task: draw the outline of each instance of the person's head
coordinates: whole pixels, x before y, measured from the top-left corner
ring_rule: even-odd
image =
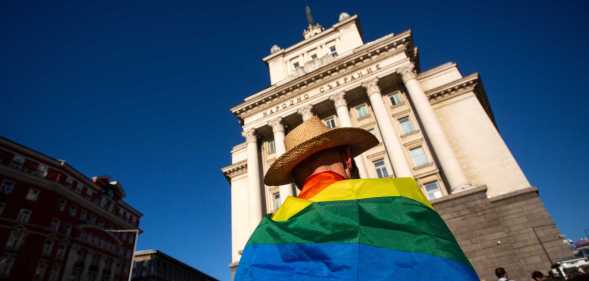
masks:
[[[293,169],[291,174],[296,185],[300,188],[308,177],[320,172],[330,171],[338,174],[347,179],[352,178],[353,160],[350,147],[342,146],[321,151],[308,157],[300,163]]]
[[[276,186],[296,182],[299,188],[301,187],[307,177],[316,173],[324,171],[331,171],[339,174],[345,178],[351,178],[354,173],[353,157],[379,144],[379,142],[374,135],[364,129],[347,127],[329,129],[318,117],[313,117],[296,127],[286,135],[284,141],[286,152],[277,158],[267,171],[263,182],[269,186]]]
[[[541,281],[545,280],[545,277],[543,273],[539,271],[533,271],[531,275],[532,279],[537,281]]]
[[[497,278],[500,278],[507,277],[507,273],[505,269],[503,267],[499,267],[495,269],[495,276],[496,274]]]

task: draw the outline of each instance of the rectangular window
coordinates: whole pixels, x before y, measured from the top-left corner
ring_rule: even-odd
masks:
[[[36,171],[33,173],[36,174],[38,176],[42,177],[46,177],[48,173],[48,166],[43,164],[39,164]]]
[[[73,217],[75,217],[77,213],[77,209],[76,206],[71,205],[69,208],[69,215]]]
[[[51,221],[50,227],[52,231],[56,232],[59,231],[60,225],[60,220],[56,218],[53,218]]]
[[[330,116],[326,118],[323,121],[325,125],[329,128],[335,128],[336,126],[335,118],[334,116]]]
[[[279,209],[280,205],[280,192],[278,191],[274,192],[273,191],[272,197],[273,195],[273,208],[274,212]]]
[[[388,96],[390,100],[392,105],[395,106],[400,105],[402,103],[401,98],[401,94],[397,92]]]
[[[26,194],[26,199],[30,201],[37,201],[40,193],[40,190],[35,188],[30,188],[28,191],[27,196]]]
[[[29,221],[32,213],[31,210],[25,209],[21,209],[18,214],[17,219],[18,222],[23,224],[27,224]]]
[[[384,178],[389,176],[385,163],[383,159],[381,159],[379,160],[373,161],[373,162],[377,175],[378,178]]]
[[[436,199],[442,197],[442,193],[437,181],[434,181],[426,183],[423,185],[426,193],[427,198],[430,200]]]
[[[18,250],[22,244],[24,240],[25,235],[24,235],[23,231],[19,230],[12,230],[10,234],[8,239],[6,243],[6,248],[10,250]]]
[[[429,163],[428,159],[422,147],[417,147],[410,150],[410,154],[415,166],[415,167],[419,167],[425,165]]]
[[[53,250],[54,242],[53,240],[48,239],[46,240],[45,240],[43,245],[42,254],[44,256],[51,256]]]
[[[86,221],[88,218],[88,214],[87,210],[83,209],[81,209],[80,214],[80,219],[84,221]]]
[[[75,192],[79,194],[81,194],[83,189],[83,184],[79,182],[78,182],[76,186],[75,187]]]
[[[32,280],[36,281],[40,281],[44,279],[45,273],[47,269],[47,263],[43,262],[45,261],[40,261],[37,266],[35,270],[34,279]]]
[[[355,107],[355,108],[357,115],[357,119],[361,119],[364,118],[368,116],[368,109],[366,104],[362,104]]]
[[[293,62],[293,67],[295,70],[300,68],[301,67],[299,62],[297,61],[298,62]]]
[[[269,142],[268,140],[267,148],[268,154],[274,154],[276,151],[275,141],[274,140],[270,140]]]
[[[66,207],[67,203],[65,199],[61,198],[60,200],[59,198],[58,207],[59,211],[64,211]]]
[[[15,169],[20,170],[22,169],[25,162],[25,160],[24,156],[16,154],[13,158],[9,166]]]
[[[403,117],[399,119],[398,120],[401,130],[404,136],[405,135],[413,132],[414,130],[412,123],[409,118],[410,117]]]
[[[329,54],[333,57],[339,56],[338,55],[337,50],[335,45],[331,46],[329,48]]]
[[[56,257],[61,259],[64,258],[65,254],[66,247],[65,244],[60,244],[57,249],[56,253]]]
[[[14,264],[15,258],[11,256],[4,256],[0,258],[2,261],[0,264],[0,277],[5,278],[9,277],[12,270],[12,268]]]
[[[6,194],[9,194],[13,192],[14,191],[15,183],[14,181],[6,179],[5,178],[2,182],[1,187],[2,192]]]
[[[70,236],[71,235],[72,227],[70,224],[64,224],[63,229],[63,234],[67,236]]]

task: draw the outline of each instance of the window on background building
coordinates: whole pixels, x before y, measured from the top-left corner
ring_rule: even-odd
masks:
[[[424,150],[423,149],[422,147],[417,147],[410,150],[410,154],[416,168],[417,167],[422,166],[428,164],[429,162]]]
[[[69,208],[69,215],[73,217],[75,217],[77,213],[77,209],[76,206],[72,205]]]
[[[17,229],[11,231],[5,246],[6,246],[6,249],[11,250],[18,250],[22,244],[24,240],[25,236],[24,232],[21,230]]]
[[[39,165],[36,172],[35,172],[38,176],[45,177],[47,176],[48,172],[48,166],[43,164],[39,164]]]
[[[61,223],[59,219],[55,218],[54,217],[51,221],[50,227],[52,231],[56,232],[59,231],[60,225]]]
[[[326,118],[323,121],[325,125],[329,128],[335,128],[336,126],[335,118],[334,116],[330,116]]]
[[[0,202],[0,216],[2,215],[4,210],[6,206],[6,203],[4,202]]]
[[[276,148],[275,141],[273,140],[269,140],[267,146],[267,150],[268,154],[274,154],[276,152]]]
[[[381,159],[379,160],[373,161],[373,162],[377,175],[378,178],[384,178],[389,176],[385,163],[383,159]]]
[[[88,218],[88,214],[87,210],[83,209],[81,209],[80,214],[80,219],[84,221],[86,221]]]
[[[37,201],[40,193],[40,190],[35,188],[29,188],[28,192],[26,196],[26,199],[30,201]]]
[[[401,94],[398,92],[395,93],[388,96],[390,100],[392,105],[395,106],[400,105],[402,102],[401,98]]]
[[[71,235],[72,227],[70,224],[64,224],[63,227],[63,233],[65,236],[69,236]]]
[[[1,187],[2,192],[6,194],[9,194],[13,192],[14,191],[15,183],[14,181],[6,179],[5,178],[2,182]]]
[[[32,212],[31,210],[27,209],[20,209],[19,214],[18,212],[17,220],[19,223],[26,224],[29,222]]]
[[[0,259],[3,261],[1,262],[0,263],[0,276],[1,278],[5,278],[9,277],[12,270],[14,264],[15,258],[11,256],[2,256]]]
[[[56,257],[61,259],[64,258],[65,254],[66,248],[65,244],[59,244],[59,245],[56,252]]]
[[[333,57],[339,56],[338,55],[337,51],[336,46],[333,45],[329,47],[329,54]]]
[[[24,156],[17,154],[15,154],[10,164],[10,167],[20,170],[21,170],[25,162],[25,160]]]
[[[59,211],[64,211],[66,207],[67,203],[65,199],[61,198],[60,200],[59,198],[58,207]]]
[[[46,239],[44,242],[42,250],[42,255],[45,256],[51,256],[53,249],[54,243],[55,243],[54,241],[50,239]]]
[[[280,206],[280,192],[278,191],[274,191],[272,195],[273,199],[273,207],[274,213]]]
[[[364,118],[368,116],[368,109],[366,104],[362,104],[355,107],[355,108],[357,115],[357,119],[361,119]]]
[[[79,194],[81,194],[83,190],[83,184],[79,182],[78,182],[75,187],[75,192]]]
[[[403,117],[399,119],[398,120],[403,135],[408,134],[414,131],[414,129],[411,121],[408,116],[407,117]]]
[[[442,192],[437,181],[433,181],[431,182],[426,183],[423,185],[427,198],[430,200],[436,199],[442,197]]]

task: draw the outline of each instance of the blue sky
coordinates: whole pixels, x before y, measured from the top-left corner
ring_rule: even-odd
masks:
[[[305,24],[303,1],[116,1],[2,1],[0,9],[0,105],[3,117],[0,123],[0,135],[67,161],[90,176],[108,174],[122,181],[128,193],[127,201],[145,213],[139,247],[160,249],[222,280],[228,280],[230,256],[230,230],[229,187],[219,169],[230,162],[229,150],[242,139],[237,121],[228,110],[247,96],[267,86],[269,81],[266,67],[261,60],[273,43],[286,47],[300,40]],[[463,74],[480,73],[493,108],[499,129],[532,184],[538,187],[545,204],[564,234],[571,238],[580,238],[589,223],[578,217],[589,212],[587,176],[589,128],[586,68],[589,48],[587,11],[589,6],[586,1],[488,1],[375,1],[324,0],[311,2],[316,19],[325,26],[333,24],[342,10],[359,15],[366,42],[411,28],[420,51],[422,70],[450,61],[458,62]]]

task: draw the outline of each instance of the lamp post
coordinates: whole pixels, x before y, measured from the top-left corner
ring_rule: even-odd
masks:
[[[131,255],[131,260],[130,264],[128,277],[128,281],[131,281],[132,277],[132,273],[134,262],[134,252],[135,254],[138,238],[140,231],[139,229],[105,229],[103,230],[107,232],[120,233],[135,233],[134,238],[133,247],[133,251]]]

